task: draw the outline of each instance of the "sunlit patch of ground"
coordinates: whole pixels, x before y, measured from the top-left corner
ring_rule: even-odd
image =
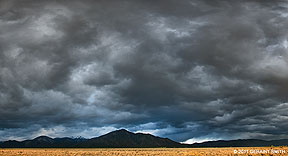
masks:
[[[0,149],[0,156],[136,156],[151,156],[149,155],[158,156],[217,156],[232,156],[236,155],[241,156],[255,156],[270,155],[268,156],[275,155],[288,155],[288,147],[240,147],[234,148],[229,148],[114,148],[100,149],[96,148],[86,149],[71,149],[67,148],[59,149],[49,149],[45,148],[33,149]]]

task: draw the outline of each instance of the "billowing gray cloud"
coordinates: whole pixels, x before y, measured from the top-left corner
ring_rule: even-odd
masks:
[[[161,136],[169,137],[177,141],[217,139],[255,138],[270,139],[287,138],[287,101],[286,94],[288,90],[288,38],[287,29],[288,5],[287,1],[249,0],[182,0],[165,0],[151,1],[147,0],[99,1],[88,0],[72,1],[0,0],[0,128],[1,140],[10,139],[24,139],[39,135],[62,136],[76,136],[93,137],[118,128],[126,128],[135,132],[146,132]]]

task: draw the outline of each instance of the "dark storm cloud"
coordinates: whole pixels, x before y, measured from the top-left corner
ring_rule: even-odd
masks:
[[[152,1],[148,0],[98,1],[87,0],[81,1],[41,1],[27,0],[15,1],[1,0],[0,5],[0,131],[2,139],[22,139],[39,135],[62,136],[79,136],[92,137],[119,128],[125,128],[137,132],[147,132],[181,141],[203,139],[264,138],[286,138],[287,105],[288,75],[287,52],[288,48],[287,29],[288,5],[286,1],[204,0],[165,0]]]

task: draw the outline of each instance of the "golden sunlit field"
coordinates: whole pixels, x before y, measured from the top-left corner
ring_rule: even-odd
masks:
[[[234,148],[229,148],[125,148],[99,149],[95,148],[87,149],[44,149],[46,148],[38,149],[0,149],[0,155],[3,156],[136,156],[169,156],[214,156],[224,156],[228,155],[232,156],[237,155],[242,156],[240,155],[246,156],[251,155],[249,156],[276,155],[288,155],[288,147],[240,147]]]

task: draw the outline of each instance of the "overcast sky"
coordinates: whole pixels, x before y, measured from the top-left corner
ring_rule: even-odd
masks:
[[[75,137],[79,136],[90,138],[121,128],[127,129],[133,132],[143,132],[170,138],[176,141],[191,143],[195,141],[225,139],[244,139],[248,138],[267,139],[279,139],[288,138],[287,132],[288,126],[288,1],[284,0],[68,0],[0,0],[0,140],[15,139],[30,139],[40,135],[47,135],[51,137]]]

